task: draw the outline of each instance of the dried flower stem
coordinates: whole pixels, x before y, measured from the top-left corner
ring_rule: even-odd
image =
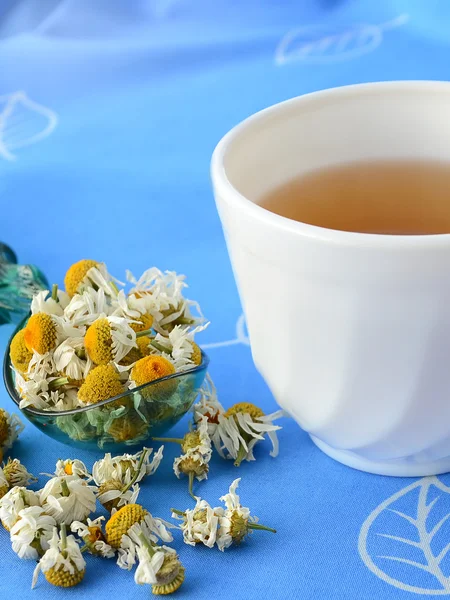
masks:
[[[57,284],[53,284],[52,289],[51,297],[55,302],[59,302],[58,295],[58,286]]]
[[[148,449],[144,449],[146,450],[143,450],[138,464],[134,475],[130,482],[120,491],[124,493],[129,490],[136,481],[139,475],[140,471],[140,470],[148,452]]]

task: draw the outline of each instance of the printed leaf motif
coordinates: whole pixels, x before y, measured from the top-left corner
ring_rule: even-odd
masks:
[[[33,144],[43,139],[52,133],[58,122],[58,117],[54,111],[29,99],[25,92],[20,91],[0,97],[0,157],[10,161],[17,160],[16,150]]]
[[[332,25],[308,25],[291,30],[281,40],[276,50],[275,57],[275,63],[280,66],[294,62],[301,62],[311,64],[324,64],[338,62],[352,59],[375,50],[382,43],[384,31],[398,27],[408,21],[409,15],[403,14],[388,22],[380,24],[354,24],[347,27]]]
[[[361,558],[365,564],[374,574],[387,583],[405,591],[426,595],[450,595],[450,503],[450,488],[436,477],[425,477],[404,488],[380,504],[368,517],[361,528],[358,547]]]
[[[245,319],[245,315],[241,314],[237,321],[236,326],[236,336],[235,338],[219,342],[214,342],[202,345],[203,348],[214,348],[230,346],[240,344],[250,346],[250,341],[248,335]]]

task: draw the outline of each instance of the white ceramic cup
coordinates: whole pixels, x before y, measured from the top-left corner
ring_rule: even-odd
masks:
[[[272,213],[257,205],[263,195],[300,174],[331,165],[371,159],[432,159],[450,161],[450,82],[387,82],[337,88],[302,96],[266,109],[244,121],[225,136],[218,145],[212,158],[212,175],[216,201],[247,322],[254,361],[280,405],[308,432],[319,448],[338,461],[361,470],[387,475],[419,476],[450,472],[450,235],[403,236],[354,233],[326,229],[297,222]]]

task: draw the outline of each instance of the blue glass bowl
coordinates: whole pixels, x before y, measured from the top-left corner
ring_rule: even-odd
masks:
[[[10,396],[27,419],[45,434],[67,445],[106,452],[121,452],[133,447],[142,447],[149,444],[150,438],[162,436],[182,418],[192,406],[199,393],[200,388],[204,380],[209,362],[208,356],[202,352],[202,364],[185,371],[173,374],[141,386],[104,401],[68,411],[46,411],[33,409],[29,407],[20,409],[19,404],[21,399],[15,387],[15,376],[9,356],[11,338],[5,355],[3,374],[6,388]],[[23,327],[22,323],[12,336]]]

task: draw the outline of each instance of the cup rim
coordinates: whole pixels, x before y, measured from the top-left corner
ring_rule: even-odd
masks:
[[[427,91],[446,92],[450,95],[450,81],[422,80],[396,80],[354,84],[330,88],[301,95],[270,106],[246,118],[224,135],[215,148],[212,156],[210,170],[212,181],[217,193],[226,203],[234,205],[250,217],[285,232],[315,239],[319,241],[348,246],[371,247],[395,249],[433,249],[450,246],[450,233],[401,235],[357,232],[336,230],[296,221],[274,213],[253,202],[240,193],[228,178],[224,165],[224,160],[231,144],[256,123],[276,118],[285,110],[297,105],[306,105],[312,102],[333,101],[337,99],[359,95],[397,91],[408,92]]]

